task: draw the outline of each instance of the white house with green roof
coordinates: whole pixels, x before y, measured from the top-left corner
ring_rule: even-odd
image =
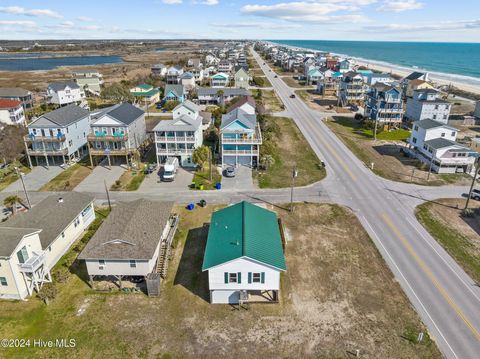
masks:
[[[223,87],[227,87],[229,84],[229,78],[230,78],[228,74],[219,72],[221,73],[214,74],[214,75],[210,77],[211,83],[211,87],[216,88]]]
[[[142,104],[152,104],[160,101],[160,91],[152,86],[148,84],[142,84],[130,89],[130,92],[135,99]]]
[[[278,302],[280,286],[280,273],[286,271],[286,264],[278,220],[275,213],[251,203],[244,201],[214,212],[212,215],[204,257],[202,271],[208,271],[210,296],[211,303],[218,304],[236,304],[250,302]]]

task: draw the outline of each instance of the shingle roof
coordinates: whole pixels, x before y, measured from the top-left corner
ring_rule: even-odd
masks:
[[[93,116],[94,123],[104,116],[107,115],[124,124],[128,126],[130,124],[143,115],[145,112],[137,107],[127,102],[123,102],[125,103],[118,104],[105,109],[101,112],[97,113]]]
[[[50,83],[48,86],[48,88],[56,92],[61,91],[59,90],[64,90],[67,86],[73,89],[77,89],[81,88],[77,85],[77,83],[73,81],[67,81],[63,82],[58,82]]]
[[[22,102],[17,100],[1,99],[0,100],[0,109],[9,109],[16,108],[21,105],[22,105]]]
[[[416,121],[412,124],[418,126],[421,128],[425,129],[429,129],[439,127],[444,127],[455,131],[459,131],[458,130],[443,123],[430,119],[423,119],[425,120]]]
[[[39,229],[26,228],[6,227],[0,227],[0,257],[10,257],[15,249],[23,238],[24,237],[30,234],[42,231]]]
[[[30,91],[26,90],[22,88],[18,88],[14,87],[15,88],[5,87],[1,87],[0,90],[0,97],[23,97],[27,96],[31,94]]]
[[[199,116],[195,119],[187,115],[183,115],[173,120],[162,120],[154,127],[153,131],[196,131],[200,126],[202,122],[202,118]]]
[[[78,106],[74,104],[66,105],[48,113],[44,114],[37,119],[32,122],[29,126],[37,124],[43,124],[42,119],[45,119],[56,124],[60,126],[67,126],[80,120],[90,115],[89,111]]]
[[[174,112],[178,109],[182,107],[185,107],[193,112],[197,112],[200,111],[200,107],[191,101],[190,100],[186,100],[175,107],[172,112]]]
[[[423,76],[425,75],[425,73],[417,72],[412,72],[411,74],[406,77],[405,76],[405,80],[414,80],[418,79]]]
[[[178,97],[180,97],[184,95],[184,86],[181,84],[166,84],[165,87],[165,96],[166,96],[171,92],[172,92]]]
[[[170,217],[173,206],[173,202],[155,202],[144,199],[140,199],[135,201],[127,203],[120,203],[115,207],[88,243],[85,248],[78,257],[80,259],[124,259],[147,260],[152,258],[158,245],[165,227]]]
[[[67,192],[61,195],[51,195],[43,200],[26,212],[17,214],[11,217],[5,222],[0,224],[0,228],[10,227],[21,228],[41,228],[43,231],[39,234],[43,250],[47,248],[62,232],[94,199],[92,196],[76,192]],[[58,201],[60,197],[64,200],[62,202]]]
[[[251,105],[254,108],[256,108],[256,103],[255,99],[251,96],[243,96],[237,101],[233,104],[227,109],[227,113],[233,111],[233,110],[242,106],[247,103]]]
[[[223,91],[224,96],[246,96],[251,94],[248,90],[241,88],[224,88],[226,87],[220,88],[201,87],[197,89],[197,94],[200,96],[209,96],[216,95],[219,91]]]
[[[286,270],[286,265],[282,245],[277,217],[275,213],[271,211],[244,201],[220,210],[213,213],[209,229],[208,238],[204,256],[202,269],[203,271],[238,258],[247,257],[254,260],[276,268],[283,271]]]
[[[448,140],[444,138],[437,138],[423,142],[427,145],[433,148],[434,149],[438,149],[453,146],[459,146],[463,147],[463,146],[453,141]]]
[[[244,125],[253,130],[257,123],[256,115],[251,115],[239,108],[237,108],[232,111],[226,114],[222,115],[222,117],[220,129],[223,129],[238,119]]]

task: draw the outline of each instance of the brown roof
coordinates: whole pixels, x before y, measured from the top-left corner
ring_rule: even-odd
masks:
[[[238,108],[247,103],[248,103],[255,108],[256,107],[256,103],[254,98],[251,96],[243,96],[237,101],[233,104],[227,109],[227,113],[232,111]]]
[[[0,100],[0,108],[3,109],[7,109],[16,108],[22,105],[22,102],[17,100],[1,99]]]
[[[420,85],[428,82],[425,81],[420,79],[414,79],[416,80],[412,80],[410,81],[410,85],[416,86],[414,85]]]
[[[126,203],[121,203],[114,207],[108,217],[90,240],[79,256],[79,259],[104,259],[133,260],[148,260],[152,258],[158,245],[165,227],[169,220],[173,206],[173,202],[155,202],[144,199],[140,199],[135,201]]]

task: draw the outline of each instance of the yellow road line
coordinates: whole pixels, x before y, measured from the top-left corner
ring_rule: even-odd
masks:
[[[477,339],[480,340],[480,333],[466,317],[462,310],[458,306],[455,302],[449,295],[433,274],[418,255],[410,244],[393,223],[389,216],[386,214],[382,214],[384,221],[401,241],[434,285],[447,302],[457,314],[464,322]]]

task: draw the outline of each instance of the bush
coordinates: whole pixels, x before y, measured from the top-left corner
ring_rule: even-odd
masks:
[[[56,287],[54,283],[48,283],[44,284],[37,296],[42,300],[48,305],[50,300],[51,300],[55,299],[58,293],[58,289]]]

